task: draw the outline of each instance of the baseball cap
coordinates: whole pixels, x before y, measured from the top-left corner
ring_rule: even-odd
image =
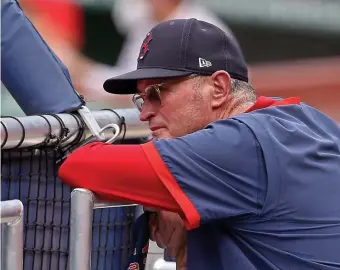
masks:
[[[248,75],[247,66],[240,47],[235,38],[229,34],[226,33],[216,26],[207,22],[193,18],[189,19],[178,19],[166,21],[157,25],[148,32],[141,46],[137,61],[137,69],[122,75],[111,78],[105,81],[103,86],[106,92],[117,94],[132,94],[137,92],[137,81],[143,79],[171,78],[185,76],[192,74],[210,75],[219,70],[224,70],[228,72],[232,78],[248,82]]]

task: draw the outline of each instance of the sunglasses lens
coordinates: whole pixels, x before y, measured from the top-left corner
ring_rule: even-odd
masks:
[[[144,101],[142,97],[140,95],[136,94],[135,94],[132,99],[133,101],[133,102],[139,111],[141,111],[143,107]]]
[[[153,103],[153,104],[157,102],[157,103],[160,102],[160,98],[159,93],[155,87],[154,86],[150,86],[150,87],[146,89],[145,93],[146,93],[147,100],[152,103]]]
[[[140,97],[141,98],[137,99],[135,103],[139,111],[142,111],[143,106],[144,102],[144,100]]]
[[[161,103],[161,99],[160,97],[158,88],[155,86],[152,85],[145,89],[145,92],[144,99],[141,95],[137,94],[133,96],[133,101],[139,111],[143,111],[142,110],[144,104],[144,100],[151,103],[152,104],[159,104]]]

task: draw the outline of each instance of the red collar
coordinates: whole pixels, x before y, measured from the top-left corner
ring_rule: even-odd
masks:
[[[254,105],[247,109],[245,113],[246,113],[260,109],[277,106],[289,105],[300,104],[300,98],[298,97],[292,97],[285,99],[277,101],[271,98],[262,96],[259,96],[256,101]]]

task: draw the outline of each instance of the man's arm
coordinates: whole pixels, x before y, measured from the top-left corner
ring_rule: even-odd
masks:
[[[97,142],[89,144],[74,151],[64,162],[60,168],[58,173],[63,182],[73,187],[84,188],[91,190],[102,199],[114,201],[125,201],[137,203],[149,208],[161,209],[177,213],[183,218],[187,229],[191,229],[198,226],[199,222],[199,217],[195,208],[177,184],[168,170],[165,165],[161,163],[161,159],[155,161],[163,177],[169,181],[166,186],[154,169],[155,164],[151,165],[141,145],[113,145]]]
[[[98,194],[101,198],[110,200],[135,202],[144,206],[178,213],[182,218],[187,230],[199,227],[201,223],[209,223],[213,221],[239,218],[251,217],[259,213],[263,207],[267,184],[265,163],[263,159],[262,150],[252,131],[242,122],[236,119],[229,119],[216,122],[205,129],[179,138],[155,140],[142,145],[111,145],[103,143],[93,143],[79,149],[70,155],[60,168],[59,175],[62,180],[73,187],[81,187],[89,189]]]

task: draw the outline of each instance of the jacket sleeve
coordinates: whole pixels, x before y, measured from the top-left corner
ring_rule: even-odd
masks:
[[[137,203],[147,207],[166,210],[179,213],[183,219],[187,229],[191,229],[198,226],[199,222],[197,212],[193,205],[181,189],[174,180],[169,184],[165,185],[161,178],[172,179],[172,175],[165,165],[154,147],[152,142],[147,143],[150,149],[154,148],[154,160],[155,164],[151,164],[144,151],[142,145],[112,145],[99,142],[95,142],[82,147],[73,152],[64,162],[61,166],[58,173],[61,180],[66,184],[72,187],[89,189],[102,199],[114,201],[123,201]],[[154,166],[158,166],[158,171],[162,171],[161,175],[155,172]]]

